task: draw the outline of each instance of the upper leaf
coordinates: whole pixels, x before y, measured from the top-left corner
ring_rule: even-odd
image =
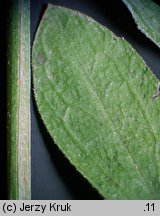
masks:
[[[39,111],[48,130],[56,143],[70,161],[91,183],[106,199],[160,199],[160,186],[159,182],[160,168],[160,137],[159,130],[160,120],[159,116],[160,110],[160,101],[151,99],[156,90],[157,80],[146,66],[141,58],[125,40],[116,37],[113,33],[90,18],[77,12],[63,8],[49,5],[41,22],[35,38],[33,50],[33,65],[34,87],[35,95]]]
[[[160,47],[160,6],[159,6],[151,0],[122,0],[126,5],[132,14],[132,15],[136,22],[139,29],[149,38],[159,47]]]

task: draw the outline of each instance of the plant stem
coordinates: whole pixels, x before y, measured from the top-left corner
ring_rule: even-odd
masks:
[[[31,80],[30,73],[30,9],[29,0],[12,0],[10,10],[8,26],[8,50],[7,81],[8,79],[7,88],[7,101],[8,99],[7,108],[7,126],[8,158],[8,193],[9,199],[31,199],[31,188],[30,181],[31,177],[30,142],[30,78]]]

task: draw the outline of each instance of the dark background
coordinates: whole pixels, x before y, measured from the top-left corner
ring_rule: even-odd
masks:
[[[32,126],[32,180],[32,199],[85,199],[83,200],[92,199],[103,199],[98,193],[75,169],[58,149],[51,139],[44,126],[37,111],[37,110],[33,95],[33,91],[32,94],[31,108]],[[31,0],[31,47],[36,30],[42,15],[46,7],[47,3],[63,6],[77,10],[90,16],[113,31],[118,36],[123,37],[132,44],[132,45],[143,58],[156,76],[160,79],[160,49],[157,47],[138,30],[129,12],[121,0],[114,0],[110,1],[100,0],[54,0],[50,1],[44,0]],[[1,115],[0,120],[1,141],[0,146],[0,199],[7,199],[7,186],[6,179],[7,175],[6,158],[6,81],[6,24],[7,0],[6,3],[1,4],[0,11],[0,75],[1,79],[0,90],[0,96],[1,102],[0,111]],[[159,0],[154,2],[159,3]]]

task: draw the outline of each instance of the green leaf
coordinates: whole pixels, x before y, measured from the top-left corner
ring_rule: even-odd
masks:
[[[7,147],[8,167],[7,171],[8,177],[8,199],[31,199],[31,176],[30,143],[30,78],[31,80],[30,73],[30,21],[29,0],[11,0],[9,6],[8,28],[7,47],[7,58],[8,62],[7,69]]]
[[[136,53],[128,42],[115,36],[113,33],[92,19],[78,12],[63,8],[49,5],[44,15],[37,32],[33,48],[33,65],[34,91],[38,109],[47,128],[56,143],[70,161],[85,178],[107,199],[160,199],[160,136],[159,129],[160,121],[159,117],[160,107],[160,102],[158,98],[152,99],[153,94],[156,92],[157,80],[144,63],[141,57]]]
[[[159,47],[160,47],[160,6],[155,3],[151,0],[122,0],[126,5],[132,14],[133,18],[134,18],[137,25],[140,30],[150,39]]]

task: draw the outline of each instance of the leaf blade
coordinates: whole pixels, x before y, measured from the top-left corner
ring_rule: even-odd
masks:
[[[156,88],[156,79],[151,73],[142,60],[133,49],[126,41],[116,37],[108,30],[93,20],[79,13],[66,9],[49,5],[49,6],[42,20],[35,39],[33,50],[33,68],[35,95],[39,111],[46,126],[49,132],[55,141],[66,156],[77,168],[105,198],[116,199],[153,199],[159,196],[157,189],[159,186],[159,162],[156,148],[159,148],[158,139],[157,121],[155,121],[156,115],[159,111],[158,103],[153,103],[152,96]],[[154,109],[154,113],[150,113],[150,109]],[[141,139],[139,145],[135,144]],[[148,163],[151,165],[148,170]],[[156,186],[152,183],[156,181]]]
[[[136,23],[139,30],[140,30],[151,40],[159,47],[160,47],[160,25],[159,21],[160,15],[160,6],[150,0],[137,0],[133,1],[127,0],[122,0],[127,7],[131,13]]]

